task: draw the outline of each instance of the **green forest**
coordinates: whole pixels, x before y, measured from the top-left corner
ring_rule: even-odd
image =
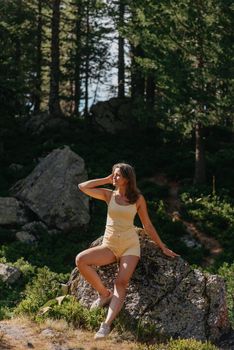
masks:
[[[194,268],[204,273],[222,276],[226,286],[229,325],[234,326],[234,180],[234,150],[233,85],[234,61],[233,48],[234,6],[231,0],[51,0],[0,0],[0,264],[15,267],[21,271],[21,278],[11,285],[0,278],[0,320],[7,320],[24,315],[39,323],[49,319],[64,319],[73,327],[95,331],[103,315],[102,311],[89,311],[69,295],[60,306],[51,302],[61,295],[61,284],[65,284],[75,266],[75,256],[103,234],[106,220],[106,206],[100,201],[92,199],[89,203],[90,220],[88,224],[50,234],[57,226],[40,219],[36,210],[25,209],[32,221],[45,223],[34,231],[34,240],[24,241],[17,236],[23,226],[18,217],[12,222],[7,220],[10,209],[10,198],[22,199],[15,194],[22,183],[46,157],[56,150],[67,148],[83,159],[88,180],[110,175],[113,164],[123,162],[131,164],[136,171],[137,185],[147,201],[149,215],[163,241]],[[153,332],[140,327],[130,330],[140,350],[230,350],[230,346],[221,348],[209,341],[160,339],[159,335],[152,345]],[[116,328],[120,333],[128,329],[123,310],[116,321]],[[54,304],[46,313],[40,312],[41,308]],[[135,226],[142,226],[137,216]]]

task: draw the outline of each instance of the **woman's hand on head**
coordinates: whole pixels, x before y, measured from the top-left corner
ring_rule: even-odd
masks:
[[[162,248],[162,252],[167,256],[175,258],[174,257],[179,256],[179,254],[177,254],[168,248],[167,247],[163,247],[165,248]]]
[[[108,183],[113,184],[113,174],[110,174],[110,175],[106,177],[108,182]]]

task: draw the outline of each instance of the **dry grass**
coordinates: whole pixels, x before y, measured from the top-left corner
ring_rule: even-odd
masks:
[[[112,349],[125,350],[136,350],[138,347],[136,343],[121,339],[113,330],[108,339],[95,341],[93,338],[94,333],[89,331],[74,328],[69,326],[65,320],[47,320],[43,323],[39,325],[26,318],[16,318],[11,320],[0,321],[0,326],[1,330],[0,337],[0,350],[25,350],[33,347],[38,350],[54,350],[59,347],[66,349],[83,350],[108,350]]]

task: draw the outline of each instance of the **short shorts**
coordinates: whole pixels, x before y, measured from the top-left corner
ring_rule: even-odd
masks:
[[[118,261],[120,257],[130,255],[136,256],[140,257],[140,244],[138,235],[134,229],[132,229],[128,231],[118,233],[109,229],[106,229],[103,239],[102,246],[108,247],[115,255]]]

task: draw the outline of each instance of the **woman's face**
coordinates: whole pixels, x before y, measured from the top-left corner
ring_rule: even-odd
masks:
[[[128,180],[122,176],[121,171],[120,173],[120,168],[116,168],[113,173],[113,185],[117,187],[125,186],[127,184]]]

